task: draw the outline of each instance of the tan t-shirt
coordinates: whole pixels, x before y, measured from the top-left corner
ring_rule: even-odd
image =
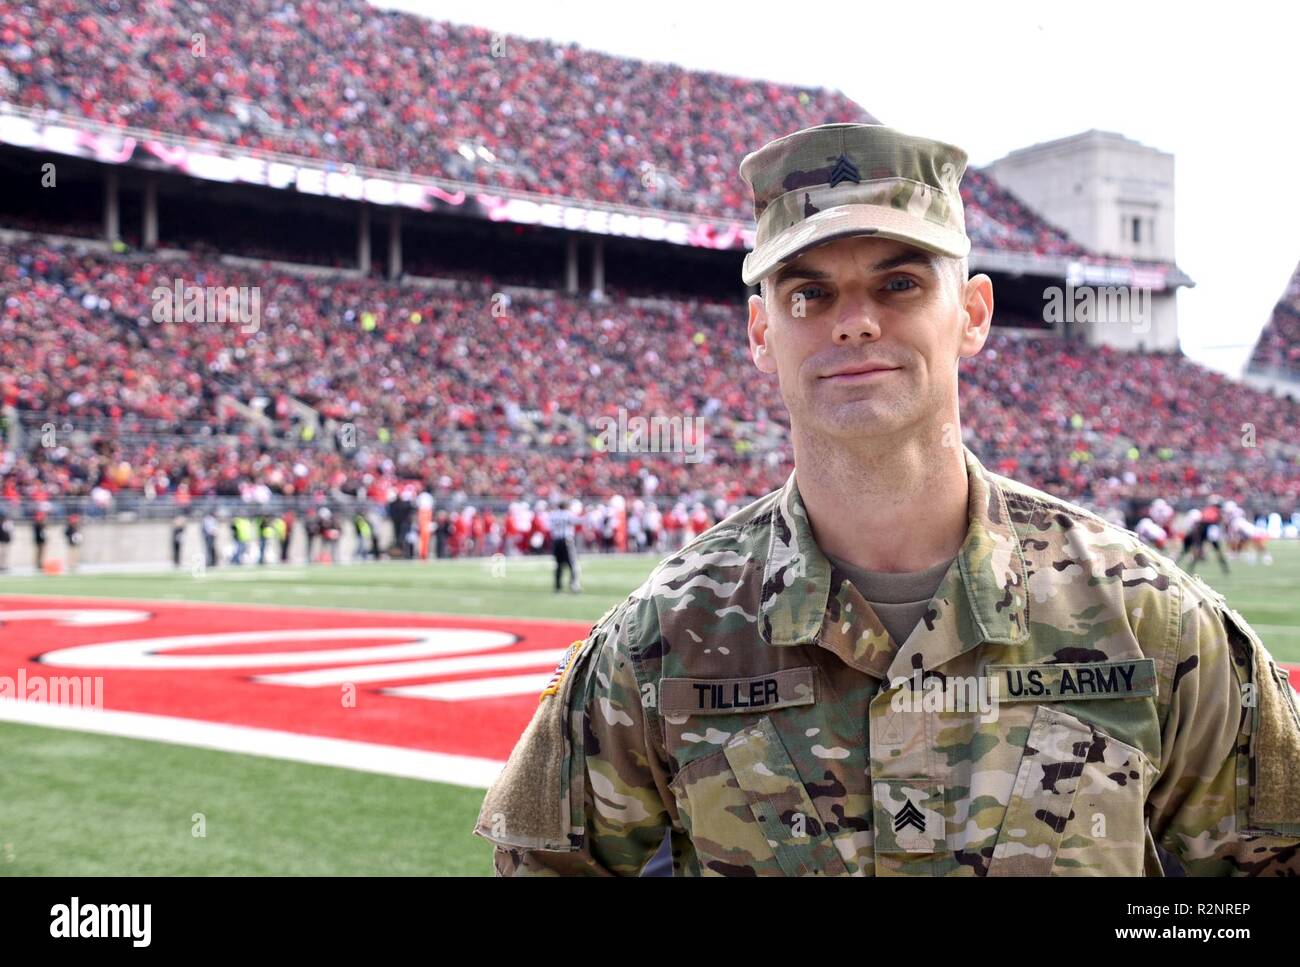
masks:
[[[953,558],[921,571],[896,573],[869,571],[827,554],[836,567],[845,573],[875,612],[896,645],[901,645],[921,619],[953,562]]]

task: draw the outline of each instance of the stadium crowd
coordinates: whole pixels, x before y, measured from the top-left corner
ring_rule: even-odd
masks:
[[[286,432],[292,425],[288,396],[305,402],[327,419],[353,423],[359,438],[381,442],[408,437],[427,444],[454,434],[471,446],[507,445],[511,439],[550,446],[583,445],[586,437],[565,415],[585,415],[590,429],[603,414],[672,412],[707,420],[724,413],[730,425],[764,423],[781,404],[774,384],[745,385],[735,380],[736,365],[747,360],[744,345],[735,339],[735,306],[719,303],[594,303],[541,291],[509,296],[481,283],[461,282],[448,292],[347,277],[324,279],[228,267],[212,260],[123,259],[41,245],[0,247],[0,351],[31,363],[9,374],[0,387],[0,400],[59,421],[134,417],[173,421],[191,420],[200,410],[224,423],[226,415],[212,410],[223,393],[244,401],[268,398],[267,416]],[[173,303],[177,284],[211,290],[256,292],[260,315],[255,327],[204,310],[188,322]]]
[[[503,294],[482,283],[458,281],[447,292],[371,279],[309,277],[232,267],[198,256],[180,260],[105,254],[33,241],[0,247],[0,358],[24,362],[0,372],[0,401],[26,428],[22,450],[0,456],[0,494],[12,501],[127,493],[239,496],[260,485],[277,494],[353,493],[375,481],[420,480],[433,496],[450,501],[536,499],[551,495],[739,501],[778,487],[790,469],[785,413],[775,381],[759,377],[747,355],[741,305],[616,299],[601,304],[534,289]],[[1295,455],[1284,446],[1300,419],[1300,403],[1239,385],[1174,354],[1132,354],[1025,335],[1002,316],[983,353],[962,364],[966,440],[993,468],[1048,490],[1102,503],[1153,494],[1184,501],[1210,492],[1288,512],[1298,499]],[[176,282],[212,288],[257,288],[265,295],[256,329],[210,317],[159,321],[157,307],[173,297]],[[606,454],[621,412],[678,419],[683,431],[675,452],[656,452],[625,438]],[[318,426],[295,400],[324,417]]]
[[[210,498],[384,503],[407,486],[437,502],[439,513],[560,499],[645,501],[647,515],[700,506],[704,518],[779,486],[791,470],[787,419],[775,380],[759,377],[747,355],[741,305],[681,298],[637,299],[612,289],[603,303],[462,272],[441,286],[226,264],[199,226],[181,224],[164,244],[184,244],[187,255],[102,253],[29,238],[0,244],[0,435],[23,441],[0,452],[0,506],[27,517],[75,496],[93,517],[130,499],[187,505]],[[845,95],[635,60],[372,8],[361,0],[251,0],[237,5],[32,0],[0,10],[0,98],[14,105],[249,149],[538,193],[749,221],[749,200],[736,173],[743,155],[770,139],[814,123],[874,120]],[[1260,512],[1297,508],[1296,403],[1231,382],[1175,354],[1129,354],[1025,334],[1001,311],[985,352],[962,365],[965,440],[992,468],[1100,508],[1157,495],[1186,505],[1215,492]],[[979,170],[969,169],[962,185],[968,231],[976,248],[1098,260]],[[1300,269],[1255,351],[1262,365],[1298,370]],[[252,325],[171,304],[175,289],[229,293],[257,315]],[[680,420],[679,446],[662,451],[607,433],[640,416]],[[15,214],[7,227],[95,234],[102,229],[88,207],[78,229],[70,211]],[[312,261],[290,229],[250,237],[244,254]]]
[[[1268,374],[1274,374],[1300,382],[1300,265],[1298,265],[1285,290],[1275,307],[1272,315],[1259,335],[1248,364],[1250,370]]]
[[[255,0],[222,6],[184,0],[163,5],[129,2],[104,6],[85,0],[30,0],[0,9],[0,97],[16,105],[247,148],[562,197],[749,221],[752,205],[736,173],[743,155],[773,138],[816,123],[874,121],[860,106],[837,91],[798,87],[642,61],[374,8],[360,0]],[[1091,259],[1087,252],[984,174],[972,170],[962,185],[969,232],[976,247]]]

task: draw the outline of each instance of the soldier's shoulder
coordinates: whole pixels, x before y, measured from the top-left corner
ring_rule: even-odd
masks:
[[[1077,503],[1036,488],[1016,479],[986,470],[987,479],[1001,491],[1013,513],[1018,511],[1022,514],[1030,513],[1035,510],[1059,516],[1052,521],[1065,530],[1076,524],[1080,524],[1112,530],[1128,536],[1140,543],[1140,538],[1133,532],[1114,524]]]
[[[1168,557],[1147,543],[1134,531],[1117,524],[1074,502],[1051,494],[1005,476],[989,473],[989,478],[1003,494],[1014,525],[1022,537],[1055,543],[1068,543],[1073,550],[1087,552],[1144,567],[1149,567],[1178,581],[1190,581],[1190,577]]]
[[[1108,597],[1113,595],[1122,600],[1131,624],[1147,648],[1168,647],[1190,611],[1222,614],[1227,607],[1222,596],[1198,577],[1187,573],[1170,557],[1143,541],[1139,535],[1071,501],[1050,494],[1001,475],[989,474],[992,483],[1002,492],[1025,557],[1058,587],[1075,587],[1080,595]]]
[[[772,515],[777,505],[781,491],[777,490],[760,497],[691,539],[679,550],[659,561],[636,594],[652,597],[672,592],[683,578],[710,571],[719,567],[735,567],[737,560],[734,555],[749,557],[756,553],[765,555],[769,540]]]
[[[741,593],[742,586],[761,584],[763,563],[766,559],[771,537],[771,522],[781,491],[777,490],[756,499],[693,538],[680,549],[660,560],[641,584],[617,608],[619,619],[632,630],[633,646],[649,643],[660,631],[660,620],[671,614],[679,620],[685,611],[698,610],[706,597],[710,607],[716,607],[719,598]]]

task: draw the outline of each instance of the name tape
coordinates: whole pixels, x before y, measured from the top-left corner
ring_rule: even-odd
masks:
[[[661,711],[666,714],[724,714],[773,709],[788,706],[810,704],[815,702],[814,669],[810,666],[780,670],[764,675],[736,679],[664,678],[661,684]]]

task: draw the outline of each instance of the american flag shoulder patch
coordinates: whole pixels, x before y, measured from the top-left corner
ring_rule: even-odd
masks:
[[[586,643],[587,639],[580,639],[572,642],[565,652],[546,686],[539,696],[539,702],[548,696],[554,695],[558,693],[566,675],[578,653]]]

